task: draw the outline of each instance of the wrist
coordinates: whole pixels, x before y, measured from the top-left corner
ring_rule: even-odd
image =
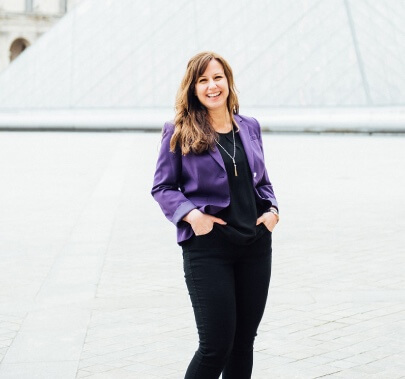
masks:
[[[269,212],[275,215],[277,220],[277,224],[279,221],[279,216],[277,208],[273,207],[271,207],[268,212]]]
[[[202,213],[196,208],[193,209],[188,213],[184,216],[182,220],[187,222],[191,224],[191,222],[194,217],[197,213]]]

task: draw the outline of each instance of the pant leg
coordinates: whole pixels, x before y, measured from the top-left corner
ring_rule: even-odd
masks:
[[[267,298],[271,272],[271,232],[266,232],[262,237],[250,246],[242,249],[241,254],[235,268],[235,290],[237,317],[237,321],[233,349],[224,369],[222,379],[247,379],[251,378],[253,363],[253,346],[258,327],[263,315]]]
[[[193,307],[199,338],[199,347],[190,363],[185,376],[186,379],[218,379],[230,354],[233,344],[236,321],[236,314],[234,290],[233,254],[224,247],[214,246],[213,236],[207,236],[195,237],[198,243],[183,250],[185,278]]]

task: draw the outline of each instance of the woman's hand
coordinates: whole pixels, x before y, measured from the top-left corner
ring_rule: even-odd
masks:
[[[223,220],[214,216],[203,213],[197,209],[193,209],[182,219],[187,222],[191,225],[191,226],[196,236],[204,235],[209,233],[213,228],[215,222],[222,225],[226,225],[226,222]]]
[[[278,221],[277,216],[271,212],[265,212],[264,214],[257,219],[257,221],[256,225],[258,225],[262,222],[271,233]]]

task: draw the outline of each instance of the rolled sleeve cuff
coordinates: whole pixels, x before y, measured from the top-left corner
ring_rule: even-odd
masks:
[[[279,213],[278,205],[273,205],[273,204],[264,212],[270,212],[271,208],[273,208],[277,210],[277,213]]]
[[[183,218],[186,215],[192,210],[198,207],[195,205],[190,201],[186,201],[181,204],[180,205],[176,210],[173,216],[172,221],[176,226]]]

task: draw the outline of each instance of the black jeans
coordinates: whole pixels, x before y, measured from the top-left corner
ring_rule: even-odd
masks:
[[[218,379],[221,373],[223,379],[247,379],[251,377],[253,362],[253,344],[265,307],[268,292],[271,270],[271,233],[267,230],[252,244],[243,246],[234,244],[225,239],[215,227],[208,235],[194,237],[183,246],[183,254],[185,278],[193,307],[199,336],[199,347],[190,363],[185,376],[186,379]]]

